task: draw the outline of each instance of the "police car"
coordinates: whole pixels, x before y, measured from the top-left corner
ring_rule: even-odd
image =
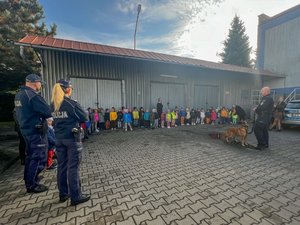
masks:
[[[292,100],[292,101],[288,103],[284,110],[284,118],[282,122],[283,125],[294,126],[300,126],[300,100]]]

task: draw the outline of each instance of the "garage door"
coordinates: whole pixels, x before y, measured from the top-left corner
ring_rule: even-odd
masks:
[[[73,85],[74,89],[72,96],[72,98],[77,100],[85,109],[89,107],[94,108],[100,107],[105,108],[110,108],[113,106],[117,108],[122,107],[122,88],[120,80],[103,80],[97,79],[75,78],[70,78]]]
[[[216,108],[217,107],[219,106],[219,86],[207,85],[195,85],[194,88],[194,107],[197,108],[202,108],[206,109],[212,107]]]
[[[79,102],[78,103],[86,109],[89,107],[94,108],[96,107],[97,99],[97,84],[94,79],[70,78],[72,79],[70,79],[74,88],[71,98],[76,100]]]
[[[121,102],[122,96],[121,92],[122,90],[121,81],[111,80],[99,80],[97,81],[98,91],[98,98],[99,106],[101,106],[103,108],[109,108],[114,107],[117,109],[122,107],[122,100]]]
[[[162,98],[164,109],[162,110],[167,110],[168,106],[167,103],[169,103],[169,108],[172,109],[176,106],[180,107],[181,106],[185,106],[185,88],[184,84],[166,83],[151,82],[151,106],[155,108],[157,104],[158,98]]]

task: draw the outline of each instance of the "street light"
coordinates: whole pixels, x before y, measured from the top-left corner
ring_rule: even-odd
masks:
[[[141,4],[139,4],[137,10],[138,11],[137,16],[135,29],[134,36],[134,51],[136,48],[136,35],[138,22],[139,16],[141,9]]]

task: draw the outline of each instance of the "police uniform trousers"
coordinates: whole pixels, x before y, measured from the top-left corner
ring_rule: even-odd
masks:
[[[70,196],[71,201],[76,201],[82,197],[81,189],[80,176],[80,165],[82,153],[82,142],[76,142],[72,139],[56,139],[56,150],[58,166],[57,176],[57,180],[59,192],[59,196],[62,197]]]
[[[19,154],[21,162],[24,162],[25,164],[26,152],[26,143],[24,138],[20,131],[18,131],[19,143]]]
[[[35,135],[25,136],[24,137],[26,144],[26,158],[25,163],[24,176],[25,184],[27,189],[32,189],[36,187],[39,183],[39,179],[38,176],[42,170],[44,170],[45,167],[47,162],[47,154],[48,146],[47,135],[33,134]]]
[[[258,142],[258,146],[260,147],[264,147],[269,146],[269,137],[268,128],[268,124],[263,124],[263,125],[259,123],[255,123],[254,129],[254,133]]]

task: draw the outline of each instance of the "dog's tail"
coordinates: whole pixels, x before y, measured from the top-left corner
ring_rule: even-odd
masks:
[[[214,139],[221,139],[221,138],[223,134],[224,133],[216,132],[212,132],[214,133],[209,133],[209,136]]]

